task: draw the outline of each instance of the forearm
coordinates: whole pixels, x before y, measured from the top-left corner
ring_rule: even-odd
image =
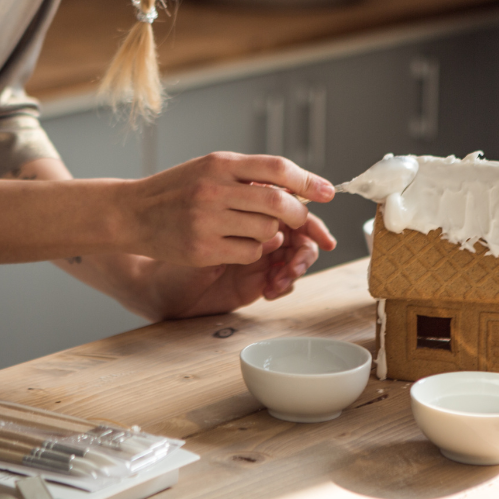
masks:
[[[119,195],[120,180],[100,179],[98,180],[50,180],[39,182],[16,180],[0,180],[0,263],[15,263],[66,258],[79,255],[114,252],[118,250],[120,243],[119,231],[120,217],[116,199]]]
[[[107,248],[117,246],[116,240],[110,244],[105,240],[112,239],[113,230],[106,227],[104,212],[114,213],[114,208],[102,207],[103,202],[116,205],[108,193],[113,187],[110,181],[100,181],[62,182],[73,180],[71,175],[61,160],[41,159],[26,164],[21,168],[6,175],[0,181],[0,205],[11,212],[0,218],[0,225],[5,226],[7,219],[11,226],[0,239],[0,257],[3,263],[42,260],[51,260],[55,265],[84,283],[112,297],[134,312],[144,316],[151,316],[134,304],[133,297],[145,291],[137,288],[143,281],[140,277],[142,267],[149,259],[135,255],[111,253],[107,252]],[[55,181],[60,182],[63,189],[74,186],[69,199],[50,183]],[[8,238],[15,241],[8,248]],[[84,206],[78,206],[83,195]],[[48,231],[50,225],[54,234],[50,235]],[[39,180],[48,182],[32,182]],[[3,196],[4,191],[9,197]]]
[[[123,306],[132,312],[153,321],[160,320],[162,317],[153,313],[152,307],[148,306],[150,290],[148,285],[147,270],[150,266],[151,260],[146,257],[122,253],[114,253],[111,254],[87,255],[53,261],[56,266],[80,281],[118,301]]]

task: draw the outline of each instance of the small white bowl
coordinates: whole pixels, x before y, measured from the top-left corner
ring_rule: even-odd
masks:
[[[249,390],[268,410],[271,415],[282,420],[305,423],[320,422],[330,420],[339,416],[342,410],[355,401],[365,389],[369,377],[372,361],[370,351],[358,345],[331,339],[299,337],[289,337],[266,340],[252,344],[243,349],[240,355],[241,367],[243,378]]]
[[[485,372],[467,372],[463,371],[436,375],[421,379],[411,387],[411,402],[413,414],[417,424],[428,439],[440,448],[443,455],[452,460],[462,463],[480,465],[499,465],[499,373]]]

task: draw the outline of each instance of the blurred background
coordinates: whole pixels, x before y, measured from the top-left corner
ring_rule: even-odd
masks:
[[[64,0],[50,29],[37,68],[28,85],[28,92],[41,100],[43,124],[74,176],[139,178],[216,150],[282,155],[338,184],[353,178],[388,153],[462,156],[481,149],[488,159],[499,159],[499,68],[495,58],[499,50],[499,2],[486,0],[184,0],[179,6],[169,1],[170,18],[163,10],[154,26],[165,85],[170,97],[166,109],[157,121],[135,133],[119,122],[96,99],[96,86],[126,31],[134,22],[134,7],[126,0],[96,1]],[[0,368],[55,351],[142,326],[145,322],[124,310],[113,301],[75,281],[49,263],[0,266],[2,333]],[[328,205],[309,204],[311,211],[322,217],[339,242],[335,252],[322,254],[311,273],[368,255],[362,224],[374,215],[376,205],[359,197],[340,194]]]

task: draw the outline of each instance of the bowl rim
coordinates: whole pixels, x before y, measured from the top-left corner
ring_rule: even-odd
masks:
[[[276,375],[288,377],[319,378],[341,376],[348,374],[352,374],[365,368],[366,364],[369,365],[372,363],[372,357],[371,352],[364,347],[355,343],[329,338],[313,337],[299,336],[295,337],[276,337],[257,341],[250,344],[243,348],[239,354],[240,362],[245,364],[256,370],[267,373],[270,375]],[[248,351],[253,346],[266,342],[292,341],[293,340],[301,341],[306,340],[318,340],[335,343],[345,344],[363,352],[367,354],[366,361],[356,367],[336,372],[311,374],[303,373],[290,373],[265,369],[247,361],[243,357],[244,352]]]
[[[497,379],[499,382],[499,373],[486,371],[457,371],[453,372],[441,373],[424,377],[416,381],[411,388],[410,392],[411,400],[418,403],[423,406],[433,409],[442,413],[453,415],[462,416],[485,419],[498,418],[499,416],[499,412],[487,413],[461,411],[445,408],[430,402],[424,401],[415,393],[422,384],[429,382],[438,377],[439,378],[448,377],[448,378],[464,376],[470,376],[471,380],[474,377],[479,375]]]

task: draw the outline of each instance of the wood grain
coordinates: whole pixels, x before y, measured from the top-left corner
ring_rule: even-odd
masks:
[[[374,351],[375,305],[367,290],[367,258],[303,278],[293,294],[274,302],[260,301],[233,314],[161,323],[74,348],[0,371],[0,399],[27,404],[85,418],[118,421],[129,425],[137,424],[147,431],[185,439],[187,449],[200,454],[201,460],[181,470],[179,483],[154,497],[166,499],[234,498],[263,499],[384,498],[389,499],[496,498],[499,493],[498,467],[465,466],[445,459],[418,429],[411,415],[408,383],[392,380],[378,381],[373,374],[365,391],[337,420],[318,424],[298,424],[276,420],[248,393],[241,376],[238,356],[241,349],[254,341],[277,336],[324,336],[356,342]]]
[[[359,0],[340,6],[289,9],[234,5],[227,2],[200,0],[184,0],[181,4],[173,32],[171,20],[163,13],[154,25],[159,49],[159,59],[164,73],[171,75],[188,70],[216,66],[230,62],[245,60],[286,49],[306,46],[352,34],[394,26],[403,26],[416,21],[436,19],[458,13],[463,14],[487,10],[498,3],[493,0]],[[97,0],[62,0],[62,4],[48,33],[38,66],[28,85],[28,92],[40,98],[52,98],[58,95],[93,90],[109,64],[121,39],[134,22],[134,8],[124,0],[108,0],[104,3]]]

